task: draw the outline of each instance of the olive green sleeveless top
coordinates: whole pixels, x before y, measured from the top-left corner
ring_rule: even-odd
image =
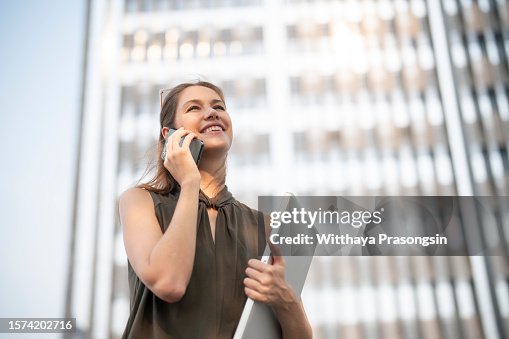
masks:
[[[207,197],[200,189],[199,200],[195,259],[191,277],[184,296],[177,303],[168,303],[160,299],[149,290],[138,277],[128,261],[128,275],[130,295],[130,313],[123,338],[185,339],[204,338],[232,338],[241,315],[246,299],[243,282],[248,260],[252,258],[259,258],[265,245],[265,237],[262,214],[237,201],[226,187],[212,199]],[[171,221],[179,195],[178,188],[167,195],[150,192],[154,203],[155,213],[164,234]],[[215,244],[212,236],[206,207],[217,209],[215,236]]]

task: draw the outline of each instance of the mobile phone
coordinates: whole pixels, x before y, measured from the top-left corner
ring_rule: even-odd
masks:
[[[191,141],[191,142],[189,146],[191,154],[196,164],[198,165],[200,161],[203,150],[204,144],[202,140],[195,138]],[[168,141],[170,137],[176,130],[172,128],[173,129],[169,129],[163,148],[163,151],[161,156],[162,160],[165,160],[166,156],[166,148]],[[179,144],[181,147],[182,145],[185,137],[182,137]]]

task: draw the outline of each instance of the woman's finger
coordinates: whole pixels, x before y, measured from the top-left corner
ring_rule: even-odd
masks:
[[[254,290],[247,287],[246,286],[244,290],[246,295],[250,298],[256,301],[267,303],[268,301],[267,297],[264,295]]]
[[[245,272],[248,277],[256,280],[260,282],[262,282],[263,278],[263,273],[253,268],[249,267],[248,267]]]
[[[264,288],[257,280],[250,278],[245,278],[243,281],[245,287],[247,287],[260,293],[262,293],[264,292]]]
[[[257,259],[250,259],[248,262],[248,266],[252,268],[262,272],[266,272],[270,267],[271,265],[264,263]]]
[[[283,256],[275,255],[273,256],[273,260],[272,264],[274,265],[278,265],[285,266],[285,261]]]
[[[191,141],[197,136],[194,133],[190,132],[185,136],[183,143],[182,144],[182,148],[186,149],[190,149],[190,145]]]
[[[182,137],[183,136],[189,133],[191,133],[187,130],[186,130],[182,127],[177,130],[171,135],[172,140],[171,138],[172,150],[171,148],[172,153],[175,152],[176,152],[181,148],[180,143],[180,141]]]

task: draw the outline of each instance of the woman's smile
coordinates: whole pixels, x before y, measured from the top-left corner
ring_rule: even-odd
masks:
[[[211,134],[219,134],[223,132],[224,132],[225,129],[223,124],[220,122],[213,122],[207,124],[200,130],[200,134],[206,133]]]
[[[198,138],[203,140],[205,146],[205,150],[216,150],[222,152],[227,152],[230,148],[233,137],[232,124],[224,102],[216,92],[209,88],[201,86],[193,86],[185,89],[181,94],[180,102],[176,117],[176,124],[178,127],[182,126],[187,129],[196,133]]]

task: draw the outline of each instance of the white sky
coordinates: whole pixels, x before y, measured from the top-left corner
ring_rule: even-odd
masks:
[[[85,7],[84,0],[71,1],[59,0],[18,0],[0,2],[0,146],[2,189],[0,197],[1,232],[0,241],[0,317],[57,317],[63,315],[70,231],[72,199],[77,138],[83,33]]]

